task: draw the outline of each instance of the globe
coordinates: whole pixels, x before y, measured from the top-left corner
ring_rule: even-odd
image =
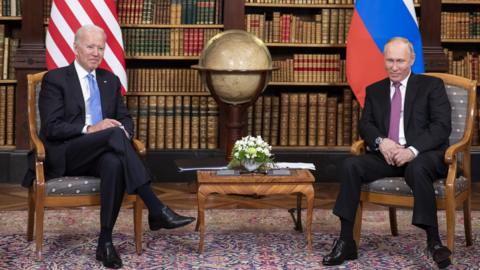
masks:
[[[229,30],[216,35],[208,41],[200,56],[199,65],[192,67],[200,70],[203,81],[209,90],[223,102],[236,105],[251,101],[256,94],[260,94],[265,88],[269,80],[272,68],[272,59],[267,47],[259,38],[252,34],[242,30]]]

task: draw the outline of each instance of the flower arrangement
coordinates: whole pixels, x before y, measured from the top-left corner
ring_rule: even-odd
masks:
[[[232,168],[237,168],[242,166],[249,171],[253,171],[259,168],[263,169],[267,169],[267,167],[273,160],[273,155],[271,152],[271,146],[263,140],[260,136],[254,137],[249,135],[235,142],[232,152],[232,159],[227,167]]]

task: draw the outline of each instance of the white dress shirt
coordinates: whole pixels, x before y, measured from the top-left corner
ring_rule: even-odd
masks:
[[[399,128],[399,144],[404,145],[406,145],[406,141],[404,129],[404,111],[405,99],[407,84],[409,78],[411,74],[411,71],[409,74],[404,80],[400,81],[401,85],[400,84],[401,99],[402,99]],[[390,81],[390,99],[392,99],[395,92],[395,88],[392,81]],[[415,154],[413,155],[417,156],[419,151],[412,146],[408,147]]]

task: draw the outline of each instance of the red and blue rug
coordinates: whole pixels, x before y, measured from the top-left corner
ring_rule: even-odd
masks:
[[[436,269],[435,263],[427,256],[424,232],[410,225],[411,211],[398,211],[399,237],[390,236],[387,211],[365,211],[361,242],[358,260],[348,262],[341,266],[325,268],[321,264],[322,257],[330,251],[333,240],[338,234],[339,224],[337,218],[331,214],[331,210],[315,210],[313,229],[313,252],[308,252],[304,235],[293,230],[293,224],[287,211],[283,209],[249,210],[206,210],[206,237],[203,255],[197,252],[199,238],[194,229],[194,224],[177,230],[150,232],[146,223],[143,241],[143,254],[139,256],[135,252],[131,210],[125,209],[121,213],[114,232],[114,243],[124,262],[124,269],[376,269]],[[37,262],[34,257],[34,242],[26,242],[26,211],[8,211],[0,212],[0,269],[101,269],[102,265],[94,259],[99,224],[98,219],[99,213],[98,209],[87,208],[78,210],[46,210],[43,261]],[[459,211],[457,215],[456,247],[453,265],[448,269],[480,269],[480,212],[473,212],[474,246],[465,247],[462,216]],[[440,225],[442,237],[445,237],[444,213],[440,213]],[[183,214],[196,216],[196,211],[178,211]]]

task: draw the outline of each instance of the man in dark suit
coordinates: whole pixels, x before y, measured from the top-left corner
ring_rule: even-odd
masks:
[[[161,203],[150,187],[151,176],[133,148],[131,141],[133,134],[133,122],[121,96],[121,84],[119,78],[110,72],[98,67],[103,58],[105,48],[106,36],[102,29],[92,24],[80,28],[76,33],[74,43],[75,61],[68,66],[50,71],[44,77],[39,97],[39,108],[42,125],[41,126],[40,137],[46,148],[46,178],[65,176],[86,175],[98,176],[101,180],[100,194],[101,198],[100,215],[101,227],[96,254],[96,259],[102,261],[105,267],[114,268],[122,268],[122,262],[112,243],[112,231],[120,209],[124,192],[139,194],[149,211],[149,224],[151,231],[163,228],[171,229],[186,225],[192,222],[195,218],[180,216]],[[32,180],[30,177],[24,184],[29,186]]]
[[[406,39],[397,37],[390,40],[384,47],[384,61],[388,77],[367,87],[365,104],[359,126],[359,130],[369,149],[365,155],[352,157],[345,160],[339,170],[338,178],[342,184],[333,211],[340,218],[341,224],[340,237],[336,241],[331,252],[323,258],[323,265],[340,265],[346,260],[353,260],[357,258],[357,248],[353,236],[354,220],[359,201],[362,183],[367,183],[383,177],[403,176],[413,192],[414,203],[412,224],[426,230],[428,249],[437,265],[441,268],[450,265],[450,250],[441,243],[438,230],[437,213],[433,183],[437,178],[446,176],[448,168],[442,159],[449,144],[448,140],[451,130],[451,109],[443,82],[439,79],[422,75],[413,74],[411,70],[415,57],[412,44]]]

